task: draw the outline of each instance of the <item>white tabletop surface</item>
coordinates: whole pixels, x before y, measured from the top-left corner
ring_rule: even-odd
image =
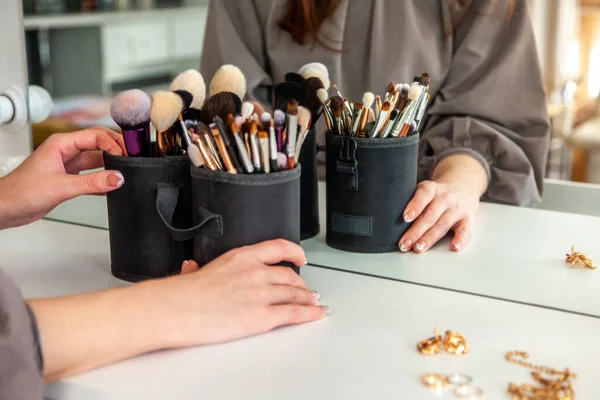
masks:
[[[322,294],[322,303],[332,307],[331,317],[317,323],[281,329],[268,334],[222,345],[155,353],[113,365],[48,386],[46,395],[50,399],[209,399],[321,399],[330,398],[361,399],[417,399],[456,398],[448,393],[440,395],[422,386],[419,380],[422,373],[437,372],[448,373],[457,372],[472,375],[476,384],[485,389],[489,399],[507,398],[505,391],[509,381],[529,382],[528,370],[508,363],[503,358],[506,351],[520,349],[530,352],[532,361],[558,368],[568,367],[579,375],[575,382],[577,399],[594,399],[600,395],[598,364],[600,344],[597,340],[600,319],[375,278],[306,266],[302,274],[310,286]],[[108,264],[108,236],[106,231],[47,221],[41,221],[27,227],[0,232],[0,267],[12,275],[27,296],[59,295],[112,287],[121,283],[110,276]],[[466,334],[471,351],[466,357],[456,357],[445,354],[434,357],[421,356],[415,349],[417,341],[429,336],[436,323],[442,330],[451,329]]]
[[[600,217],[482,203],[470,244],[460,253],[450,252],[448,239],[443,240],[427,253],[419,255],[414,253],[358,254],[336,250],[326,245],[325,189],[322,182],[319,187],[321,228],[320,235],[302,243],[311,264],[346,270],[432,286],[572,311],[600,317],[600,270],[571,269],[565,261],[565,255],[574,244],[577,250],[585,252],[600,264],[600,247],[597,242],[600,229]],[[107,228],[106,198],[95,196],[84,196],[61,205],[50,214],[51,218]],[[569,294],[562,297],[559,293]]]
[[[325,244],[326,220],[324,201],[324,188],[320,186],[321,208],[321,232],[316,238],[302,242],[310,264],[329,267],[437,287],[472,293],[593,315],[600,316],[600,269],[569,268],[564,258],[574,244],[578,250],[586,253],[600,265],[600,248],[598,239],[600,232],[600,218],[582,215],[485,203],[481,203],[477,218],[477,223],[469,244],[463,251],[456,253],[450,250],[448,237],[423,254],[409,253],[361,254],[335,250]]]

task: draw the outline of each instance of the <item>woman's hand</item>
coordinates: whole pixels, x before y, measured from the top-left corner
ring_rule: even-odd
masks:
[[[78,175],[81,171],[103,167],[102,150],[118,156],[127,152],[121,135],[106,128],[99,127],[71,133],[52,135],[17,168],[10,174],[0,180],[0,228],[12,227],[27,224],[43,217],[60,203],[80,195],[91,194],[104,194],[120,187],[125,182],[119,171],[101,171],[82,175]]]
[[[37,319],[44,358],[44,378],[49,382],[144,353],[161,349],[220,343],[266,332],[280,326],[297,324],[323,319],[329,311],[328,307],[318,305],[318,294],[309,290],[304,280],[289,267],[270,266],[285,260],[302,267],[307,261],[301,246],[281,240],[275,240],[234,250],[209,263],[199,271],[196,262],[185,263],[180,276],[149,281],[121,288],[60,298],[28,301]]]
[[[472,157],[467,155],[454,155],[445,158],[438,164],[433,174],[433,181],[424,181],[419,184],[414,196],[405,209],[404,218],[407,222],[414,221],[412,225],[400,240],[399,247],[402,252],[413,250],[418,253],[426,252],[449,231],[454,231],[454,237],[451,243],[452,251],[458,251],[465,247],[469,240],[479,205],[479,200],[487,187],[487,175],[482,165]]]

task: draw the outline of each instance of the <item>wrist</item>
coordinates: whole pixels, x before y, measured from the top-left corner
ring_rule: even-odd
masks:
[[[476,193],[479,198],[487,190],[488,182],[487,172],[478,160],[466,154],[455,154],[444,158],[437,164],[432,173],[432,180],[439,183],[456,186],[471,193]]]

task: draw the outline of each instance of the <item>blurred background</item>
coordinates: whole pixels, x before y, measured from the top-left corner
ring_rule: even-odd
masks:
[[[185,69],[199,67],[204,34],[208,0],[23,0],[29,82],[46,88],[51,94],[55,103],[51,118],[32,127],[34,148],[52,133],[70,131],[96,125],[103,125],[118,130],[109,115],[111,96],[121,90],[138,87],[151,92],[168,85],[175,75]],[[581,182],[600,183],[600,123],[598,97],[600,90],[600,0],[529,0],[546,89],[548,110],[552,120],[553,136],[546,177]]]

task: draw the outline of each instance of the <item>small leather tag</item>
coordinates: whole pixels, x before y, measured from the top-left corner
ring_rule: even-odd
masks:
[[[336,232],[341,233],[359,236],[372,236],[372,217],[359,216],[337,213],[331,213],[331,229]]]

